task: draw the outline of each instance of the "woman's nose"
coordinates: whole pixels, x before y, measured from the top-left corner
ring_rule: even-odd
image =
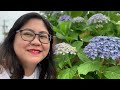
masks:
[[[38,35],[34,36],[36,37],[31,41],[31,44],[39,46],[37,45],[41,45],[41,43]]]

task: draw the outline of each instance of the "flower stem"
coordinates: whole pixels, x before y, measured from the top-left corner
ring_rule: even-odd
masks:
[[[101,80],[102,78],[103,74],[102,76],[103,71],[104,59],[105,58],[103,58],[100,64],[99,76]]]
[[[68,63],[71,69],[72,65],[70,60],[69,58]]]

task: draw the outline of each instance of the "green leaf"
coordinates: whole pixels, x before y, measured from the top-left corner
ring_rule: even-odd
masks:
[[[68,37],[66,36],[65,38],[68,44],[69,43],[72,41],[76,40],[78,38],[74,37]]]
[[[71,15],[73,18],[79,16],[81,16],[83,13],[83,11],[71,11]]]
[[[80,64],[78,68],[77,67],[78,71],[79,74],[84,74],[85,75],[89,72],[90,72],[94,71],[99,70],[100,66],[99,62],[97,61],[90,61],[86,62],[82,64]]]
[[[62,69],[63,68],[65,64],[64,61],[60,61],[59,64],[59,68]]]
[[[69,32],[69,37],[70,37],[74,40],[78,40],[78,33],[76,33],[72,31]]]
[[[55,32],[59,32],[59,29],[57,27],[53,26],[53,31]]]
[[[61,69],[63,69],[66,64],[67,64],[66,57],[67,56],[63,55],[59,54],[61,55],[56,55],[55,54],[54,59],[56,66],[57,67]]]
[[[56,36],[60,39],[65,39],[65,36],[60,33],[56,33]]]
[[[77,66],[73,66],[75,67],[65,69],[60,71],[58,74],[57,78],[60,79],[72,79],[74,77],[77,70]]]
[[[83,42],[81,41],[75,41],[75,42],[71,44],[73,45],[71,46],[76,47],[77,50],[81,49],[80,48],[83,44]]]
[[[90,42],[88,41],[94,37],[92,36],[84,36],[82,39],[82,41],[86,42]]]
[[[103,73],[106,78],[111,79],[120,79],[120,66],[112,66],[114,67],[110,67],[105,70],[104,73]]]
[[[61,69],[69,67],[72,67],[71,60],[72,59],[74,58],[74,55],[68,54],[64,54],[66,55],[59,54],[61,55],[55,55],[54,58],[56,66],[60,68]]]
[[[77,54],[80,60],[84,61],[83,62],[87,61],[91,61],[90,60],[83,51],[83,49],[80,49]]]
[[[71,23],[73,22],[69,21],[61,21],[63,22],[59,22],[58,27],[60,29],[60,33],[62,33],[64,35],[68,36],[68,33],[71,27]]]
[[[65,38],[68,44],[70,42],[73,40],[75,40],[71,37],[67,37]]]

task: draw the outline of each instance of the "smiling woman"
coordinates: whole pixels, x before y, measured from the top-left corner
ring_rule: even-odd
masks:
[[[54,67],[54,63],[52,59],[53,53],[52,47],[53,41],[53,36],[52,38],[53,32],[52,28],[50,24],[50,23],[39,14],[39,13],[32,12],[23,15],[19,18],[17,20],[12,27],[9,32],[7,36],[4,41],[0,47],[0,79],[40,79],[55,79],[56,77],[56,71]]]

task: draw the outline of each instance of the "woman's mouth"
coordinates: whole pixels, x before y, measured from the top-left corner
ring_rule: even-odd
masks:
[[[36,49],[29,49],[28,52],[30,52],[32,54],[36,55],[41,53],[41,51]]]

